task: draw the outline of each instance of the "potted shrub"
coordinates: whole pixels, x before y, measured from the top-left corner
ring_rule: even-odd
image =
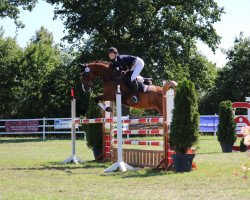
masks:
[[[172,155],[174,168],[175,172],[184,172],[191,171],[193,158],[194,158],[195,154],[187,154],[187,151],[198,142],[199,120],[198,106],[197,101],[197,96],[194,85],[191,81],[185,79],[180,83],[178,84],[175,97],[174,99],[174,103],[173,116],[170,128],[170,140],[169,138],[170,147],[177,153]]]
[[[219,121],[217,134],[217,138],[220,143],[222,150],[222,152],[232,152],[232,148],[234,143],[235,143],[237,137],[236,136],[236,124],[234,118],[233,110],[232,105],[230,101],[223,101],[220,103],[219,110]]]
[[[103,142],[102,134],[103,130],[103,125],[100,123],[94,123],[92,124],[84,124],[83,126],[85,133],[86,131],[86,136],[87,146],[92,149],[94,154],[95,160],[102,160],[102,156]],[[92,97],[90,97],[89,101],[89,105],[88,110],[86,114],[86,118],[88,119],[97,118],[101,118],[102,116],[102,114],[100,108],[96,104]]]
[[[240,152],[246,152],[247,151],[247,147],[244,142],[244,138],[242,138],[240,142]]]

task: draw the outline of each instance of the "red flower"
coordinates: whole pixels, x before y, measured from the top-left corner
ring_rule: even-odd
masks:
[[[192,169],[197,170],[198,168],[198,167],[194,161],[192,164]]]

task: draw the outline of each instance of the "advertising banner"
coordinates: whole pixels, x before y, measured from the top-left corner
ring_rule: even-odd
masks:
[[[39,122],[38,120],[29,120],[25,121],[6,121],[5,124],[5,131],[8,132],[38,132]]]
[[[200,116],[200,125],[199,132],[216,132],[218,128],[219,119],[218,116]]]
[[[71,119],[55,119],[54,121],[54,125],[55,129],[71,129]],[[78,124],[77,125],[76,123],[75,128],[78,128]]]

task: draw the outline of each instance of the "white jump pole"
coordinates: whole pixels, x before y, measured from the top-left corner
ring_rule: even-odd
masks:
[[[62,162],[63,164],[72,163],[74,164],[83,163],[83,159],[82,161],[81,159],[76,157],[76,135],[75,131],[76,131],[75,127],[76,111],[76,101],[74,97],[74,91],[72,88],[71,93],[71,95],[73,98],[71,102],[71,132],[72,148],[72,155],[66,159]]]
[[[122,109],[121,98],[120,85],[117,86],[116,100],[116,104],[117,120],[117,145],[117,162],[115,163],[105,170],[104,171],[105,173],[119,171],[124,172],[128,170],[135,170],[135,168],[134,168],[123,161],[123,157],[122,142]]]
[[[166,105],[167,109],[167,123],[169,127],[171,123],[172,122],[172,118],[173,114],[172,112],[174,108],[174,99],[175,93],[174,89],[169,89],[167,92],[167,107]]]

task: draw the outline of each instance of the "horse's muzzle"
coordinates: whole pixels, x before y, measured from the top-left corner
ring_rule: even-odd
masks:
[[[82,90],[85,92],[90,92],[91,88],[90,85],[87,84],[87,85],[82,84]]]

